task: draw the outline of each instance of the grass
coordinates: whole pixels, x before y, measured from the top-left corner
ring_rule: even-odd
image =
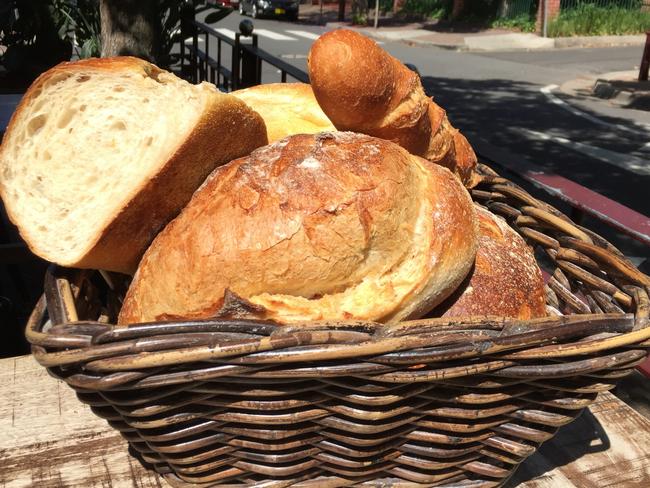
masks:
[[[443,0],[407,0],[401,9],[400,12],[407,14],[413,14],[432,19],[441,19],[445,17],[449,9],[449,3]]]
[[[492,22],[491,27],[496,28],[511,29],[515,29],[524,32],[535,32],[535,19],[528,14],[524,14],[511,18],[503,19],[505,18],[497,18]]]
[[[601,7],[591,4],[579,4],[575,9],[561,11],[558,17],[548,24],[548,36],[553,37],[585,36],[594,35],[617,35],[642,33],[650,29],[650,12],[646,12],[615,7]]]

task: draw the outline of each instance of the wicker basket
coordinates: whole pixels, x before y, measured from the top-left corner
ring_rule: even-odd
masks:
[[[650,343],[648,279],[607,242],[482,165],[483,182],[473,191],[474,199],[507,219],[537,250],[543,265],[552,273],[547,285],[548,318],[526,321],[497,318],[429,319],[391,326],[354,322],[286,328],[258,321],[208,321],[157,323],[115,329],[112,325],[125,284],[117,276],[52,268],[46,279],[46,292],[30,318],[26,333],[37,361],[76,390],[79,398],[127,438],[134,453],[177,486],[351,486],[420,486],[489,487],[502,485],[522,461],[591,403],[599,392],[608,390],[646,357]]]

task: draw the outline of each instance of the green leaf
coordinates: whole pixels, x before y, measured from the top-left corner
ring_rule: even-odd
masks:
[[[81,58],[86,58],[95,57],[99,55],[99,47],[97,42],[95,38],[90,38],[84,42],[81,48],[80,55]]]
[[[233,12],[233,8],[223,8],[211,13],[206,16],[204,22],[207,24],[212,24],[217,22],[221,20],[226,17]]]

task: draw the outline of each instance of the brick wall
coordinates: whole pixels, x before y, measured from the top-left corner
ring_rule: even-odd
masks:
[[[549,22],[559,14],[560,10],[560,0],[540,0],[539,2],[536,21],[536,31],[541,32],[543,27],[544,11],[544,3],[547,2],[547,22]]]

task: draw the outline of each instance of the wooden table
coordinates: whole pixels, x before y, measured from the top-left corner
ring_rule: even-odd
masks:
[[[88,408],[79,402],[71,389],[53,378],[29,356],[0,360],[0,488],[33,487],[46,488],[75,487],[168,487],[167,483],[155,473],[148,471],[127,454],[127,443],[102,420],[94,416]],[[650,421],[639,414],[610,394],[600,394],[598,401],[576,421],[562,429],[556,437],[542,446],[541,450],[522,465],[508,487],[545,488],[577,487],[582,488],[615,488],[650,487]]]

